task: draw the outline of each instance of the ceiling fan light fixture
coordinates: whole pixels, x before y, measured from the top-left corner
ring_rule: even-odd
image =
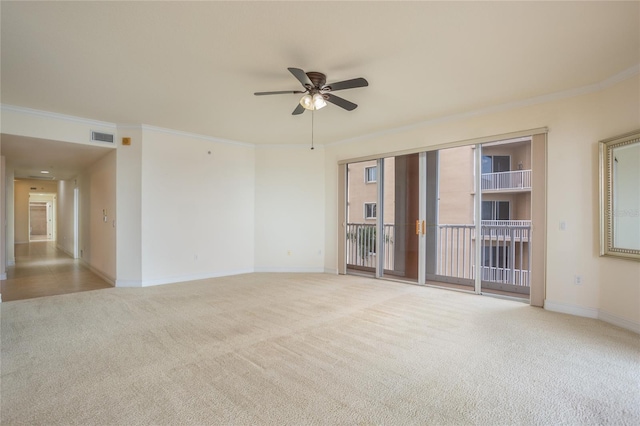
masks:
[[[310,94],[306,94],[301,98],[300,102],[300,106],[301,105],[306,109],[313,110],[314,108],[313,99],[311,95]]]
[[[321,94],[317,93],[313,95],[313,105],[316,110],[320,109],[326,106],[327,104],[324,98]]]
[[[312,94],[306,94],[301,98],[300,103],[305,109],[312,110],[317,110],[322,108],[326,106],[327,104],[323,96],[319,93]]]

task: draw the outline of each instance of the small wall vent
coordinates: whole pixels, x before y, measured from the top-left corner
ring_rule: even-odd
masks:
[[[91,140],[94,141],[105,142],[110,143],[114,143],[114,135],[112,134],[98,132],[92,131],[91,134]]]

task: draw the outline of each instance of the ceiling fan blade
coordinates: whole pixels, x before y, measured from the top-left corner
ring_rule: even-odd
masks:
[[[254,95],[259,96],[266,95],[285,94],[298,94],[305,93],[302,91],[271,91],[269,92],[255,92]]]
[[[292,113],[292,115],[297,115],[302,114],[305,110],[305,109],[302,105],[298,104],[298,105],[294,110]]]
[[[351,111],[357,108],[357,104],[351,102],[340,97],[333,95],[329,93],[324,95],[325,99],[329,102],[334,104],[346,110]]]
[[[331,91],[336,91],[341,90],[368,86],[367,80],[363,78],[356,78],[352,79],[333,83],[327,85],[323,88],[330,88]]]
[[[313,84],[309,78],[306,74],[302,69],[294,68],[289,67],[288,70],[299,80],[302,85],[306,88],[309,86],[313,87]]]

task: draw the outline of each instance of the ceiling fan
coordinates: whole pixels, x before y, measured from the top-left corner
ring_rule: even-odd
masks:
[[[303,113],[305,109],[316,110],[324,107],[329,102],[351,112],[358,105],[331,93],[335,91],[368,86],[368,82],[363,78],[358,78],[327,84],[326,83],[326,75],[319,72],[306,72],[301,69],[295,68],[287,68],[302,85],[305,90],[260,92],[254,92],[255,96],[282,94],[303,94],[299,104],[294,110],[292,115],[298,115]]]

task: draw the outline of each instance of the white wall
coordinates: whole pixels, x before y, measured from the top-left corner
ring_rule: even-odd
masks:
[[[131,145],[127,146],[119,145],[117,151],[116,189],[117,193],[117,240],[118,244],[117,255],[117,286],[142,286],[142,237],[141,233],[142,225],[142,172],[141,168],[142,160],[142,126],[119,126],[118,131],[119,141],[123,137],[131,137]]]
[[[5,211],[6,221],[6,225],[4,229],[3,240],[6,252],[6,266],[11,266],[15,264],[15,248],[14,209],[14,170],[12,166],[5,164],[5,195],[2,201]]]
[[[324,185],[325,159],[322,147],[312,150],[307,146],[293,147],[256,147],[256,168],[255,265],[256,271],[293,271],[324,272],[324,242],[325,234]]]
[[[326,147],[326,268],[337,270],[337,161],[356,157],[422,147],[426,148],[476,138],[548,126],[548,179],[546,307],[587,316],[599,316],[640,331],[640,264],[636,262],[599,257],[598,192],[598,141],[613,136],[631,131],[640,127],[640,105],[638,98],[640,78],[636,75],[621,82],[612,81],[586,91],[580,95],[543,98],[502,111],[480,113],[440,120],[398,131]],[[583,284],[579,286],[573,284],[573,275],[583,275]],[[567,231],[561,231],[558,224],[562,221],[567,222]]]
[[[116,280],[116,151],[112,150],[80,174],[77,179],[79,190],[79,239],[80,259],[114,285]]]
[[[211,139],[144,127],[143,131],[142,158],[142,285],[151,285],[241,273],[253,271],[254,259],[255,169],[255,152],[252,146],[217,142]]]
[[[58,202],[57,243],[57,247],[65,252],[70,256],[74,256],[74,201],[75,179],[58,181]]]

